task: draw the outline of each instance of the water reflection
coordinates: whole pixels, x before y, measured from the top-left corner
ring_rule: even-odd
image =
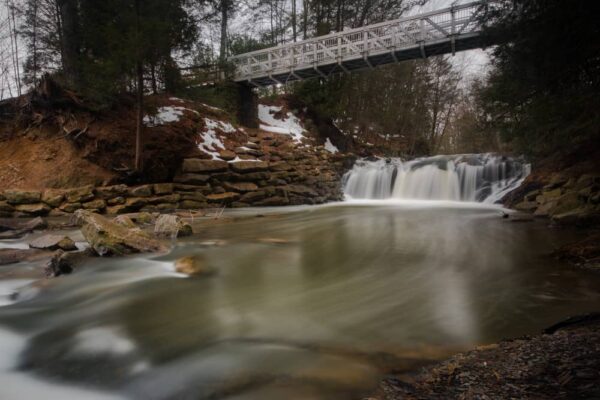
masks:
[[[313,208],[287,214],[243,218],[226,222],[196,221],[198,236],[180,242],[170,255],[157,258],[98,259],[74,275],[62,278],[35,298],[0,309],[0,323],[29,338],[15,363],[32,382],[52,381],[138,399],[201,398],[253,399],[308,398],[322,399],[357,398],[364,397],[388,368],[415,368],[429,356],[439,357],[454,349],[535,332],[565,316],[599,308],[599,277],[568,268],[545,256],[552,247],[571,238],[569,232],[549,230],[540,223],[516,224],[500,219],[498,209],[381,204],[375,207],[348,206]],[[218,273],[207,278],[181,279],[171,269],[177,257],[199,255]],[[0,371],[0,382],[6,381],[12,372]]]

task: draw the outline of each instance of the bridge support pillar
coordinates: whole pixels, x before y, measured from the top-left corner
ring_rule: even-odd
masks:
[[[238,99],[238,122],[244,126],[251,128],[259,128],[258,115],[258,97],[254,92],[252,86],[246,83],[237,83]]]

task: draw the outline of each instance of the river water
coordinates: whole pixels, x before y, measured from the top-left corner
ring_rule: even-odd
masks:
[[[41,288],[21,290],[16,302],[0,307],[0,399],[246,399],[360,399],[369,394],[385,373],[418,369],[430,360],[441,359],[454,352],[505,338],[535,333],[562,318],[600,308],[600,277],[565,265],[548,256],[552,248],[580,237],[583,233],[549,229],[546,222],[515,223],[501,217],[500,207],[473,203],[417,201],[360,201],[315,207],[229,211],[221,218],[194,221],[195,237],[174,242],[174,249],[167,255],[92,260],[74,274],[47,281]],[[196,279],[176,275],[172,265],[177,258],[194,254],[216,273]],[[28,269],[28,264],[10,267]]]

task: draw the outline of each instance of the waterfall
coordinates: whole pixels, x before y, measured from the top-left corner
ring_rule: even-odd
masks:
[[[361,159],[357,161],[352,169],[343,178],[345,196],[350,199],[414,199],[482,202],[494,203],[500,200],[505,194],[519,186],[530,172],[530,165],[521,159],[506,157],[494,154],[465,154],[461,155],[437,156],[404,161],[398,158],[370,160]]]

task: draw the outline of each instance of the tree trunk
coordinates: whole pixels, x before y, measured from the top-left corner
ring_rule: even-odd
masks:
[[[308,0],[303,0],[303,39],[305,40],[307,39],[308,19]]]
[[[297,13],[296,0],[292,0],[292,21],[293,37],[293,41],[296,42],[297,40]]]
[[[137,52],[136,69],[136,78],[137,82],[136,87],[137,108],[136,125],[135,159],[134,164],[134,169],[139,172],[141,172],[143,168],[142,155],[142,150],[143,146],[142,142],[143,130],[143,118],[144,114],[143,105],[143,92],[144,88],[143,71],[143,63],[139,48],[141,39],[140,26],[140,0],[135,0],[136,26],[136,39],[138,48]]]
[[[59,8],[62,25],[62,38],[63,60],[63,66],[65,77],[69,82],[77,87],[80,82],[80,75],[78,65],[78,58],[80,49],[78,27],[78,13],[77,0],[57,0]]]
[[[228,27],[228,16],[229,0],[221,0],[221,27],[220,50],[220,62],[224,63],[226,60],[228,41],[227,35]]]

